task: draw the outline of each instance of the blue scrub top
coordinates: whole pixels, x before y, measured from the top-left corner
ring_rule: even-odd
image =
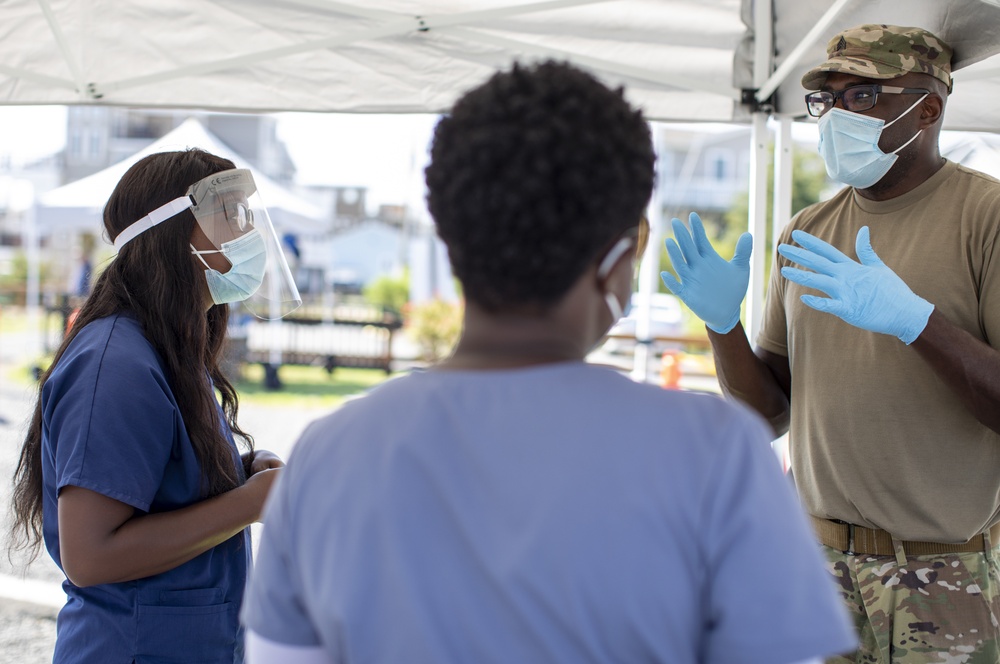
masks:
[[[139,514],[171,511],[202,500],[203,474],[160,358],[132,316],[119,314],[92,322],[79,332],[44,385],[42,394],[43,500],[44,539],[47,550],[61,569],[57,505],[58,490],[67,485],[80,486],[135,507]],[[68,599],[58,618],[54,663],[143,663],[228,664],[242,661],[242,639],[238,619],[251,552],[248,528],[241,533],[171,571],[134,581],[79,588],[67,580],[63,583]],[[239,473],[243,473],[233,436],[222,418]]]

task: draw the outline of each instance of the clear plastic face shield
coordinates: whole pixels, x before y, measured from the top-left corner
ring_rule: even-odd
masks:
[[[285,316],[301,304],[301,299],[266,208],[262,203],[251,173],[248,169],[233,169],[214,174],[192,185],[184,197],[176,199],[152,212],[123,231],[115,240],[116,250],[145,230],[172,217],[186,209],[191,209],[200,230],[214,249],[198,249],[192,245],[192,252],[204,265],[209,289],[216,304],[242,302],[251,313],[262,319],[276,319]],[[210,254],[220,254],[224,260],[213,259],[214,269],[205,258]]]

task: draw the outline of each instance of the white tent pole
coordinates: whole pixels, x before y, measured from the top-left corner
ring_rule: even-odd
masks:
[[[746,320],[745,329],[752,344],[759,329],[763,311],[765,254],[763,247],[766,235],[767,199],[768,136],[767,121],[769,113],[763,108],[752,113],[751,150],[752,155],[750,173],[748,229],[754,237],[755,250],[751,253],[750,278],[746,300]],[[770,73],[773,51],[772,28],[773,23],[772,2],[758,0],[754,5],[754,54],[753,73],[754,87],[758,89]]]
[[[658,291],[659,269],[659,259],[664,237],[662,206],[662,193],[659,185],[663,182],[663,178],[658,177],[647,210],[647,219],[649,223],[649,233],[648,242],[639,266],[638,292],[645,295],[638,300],[641,304],[636,314],[636,323],[635,332],[636,340],[631,377],[638,382],[646,382],[648,377],[650,345],[652,294]],[[662,137],[662,127],[655,123],[650,123],[653,137],[655,153],[658,157],[663,154]]]
[[[772,232],[772,250],[776,247],[779,233],[790,221],[791,216],[793,163],[792,118],[788,116],[779,116],[779,129],[776,136],[775,151]]]
[[[748,229],[754,237],[754,248],[751,255],[750,270],[750,281],[746,298],[746,320],[745,329],[752,343],[756,337],[763,316],[765,254],[764,247],[766,235],[767,215],[767,174],[769,158],[768,147],[769,139],[767,125],[767,113],[755,112],[752,117],[751,142],[751,150],[749,208],[750,215]]]
[[[24,209],[24,223],[26,250],[27,276],[26,283],[26,305],[29,348],[26,349],[30,355],[32,362],[37,362],[41,347],[37,340],[41,333],[40,326],[40,275],[41,269],[40,262],[40,238],[36,221],[36,208],[33,187],[30,181],[25,181],[27,189],[30,193],[32,199]]]
[[[767,81],[757,87],[756,98],[760,101],[766,100],[780,85],[810,47],[822,36],[829,26],[852,0],[836,0],[812,28],[807,33],[803,39],[790,51],[781,64],[773,73]]]

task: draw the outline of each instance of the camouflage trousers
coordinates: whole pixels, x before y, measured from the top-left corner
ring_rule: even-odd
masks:
[[[858,631],[860,646],[856,653],[826,660],[829,664],[1000,664],[1000,581],[999,550],[995,549],[989,553],[959,553],[906,557],[906,567],[900,567],[895,556],[850,555],[823,545],[830,571],[853,618]]]

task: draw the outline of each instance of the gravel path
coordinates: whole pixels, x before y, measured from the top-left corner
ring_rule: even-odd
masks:
[[[0,600],[0,664],[47,664],[51,662],[55,639],[55,611],[29,604]]]

